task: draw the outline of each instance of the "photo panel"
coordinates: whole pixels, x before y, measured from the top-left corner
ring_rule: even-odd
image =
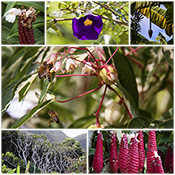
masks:
[[[46,1],[47,25],[47,44],[52,45],[56,45],[75,44],[79,45],[102,44],[102,45],[115,44],[121,45],[122,44],[129,44],[128,28],[129,22],[129,1],[76,1],[78,2],[72,1]]]
[[[1,1],[2,15],[2,23],[1,44],[4,45],[34,45],[38,45],[45,44],[45,2],[43,1]]]
[[[2,146],[2,158],[1,156],[2,164],[2,173],[8,174],[15,173],[20,174],[20,173],[24,174],[28,173],[33,174],[53,174],[57,173],[61,174],[64,173],[68,174],[77,173],[85,174],[87,171],[87,159],[86,153],[87,145],[86,147],[87,139],[87,130],[17,130],[1,130]]]
[[[101,47],[90,46],[92,47],[58,46],[49,46],[45,47],[2,47],[2,128],[93,128],[173,128],[174,121],[173,116],[173,47],[142,47]]]
[[[131,2],[130,3],[130,8],[131,12],[130,21],[131,19],[130,28],[131,34],[130,43],[134,45],[138,44],[141,45],[173,45],[174,43],[174,35],[173,37],[174,29],[174,22],[173,18],[174,6],[174,1],[133,1]]]
[[[129,174],[132,173],[136,174],[141,173],[161,174],[168,173],[173,173],[173,168],[174,164],[173,159],[173,147],[174,139],[173,141],[174,134],[174,130],[140,130],[89,130],[88,132],[89,162],[89,167],[88,169],[89,173],[105,173],[103,174],[112,173],[125,173]]]

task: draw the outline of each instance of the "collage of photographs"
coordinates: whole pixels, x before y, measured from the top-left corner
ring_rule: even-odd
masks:
[[[131,0],[113,1],[90,1],[34,0],[20,1],[1,0],[1,108],[1,174],[94,174],[98,173],[105,174],[134,174],[140,173],[147,174],[174,174],[174,120],[173,116],[174,78],[174,1],[170,0],[158,1]]]

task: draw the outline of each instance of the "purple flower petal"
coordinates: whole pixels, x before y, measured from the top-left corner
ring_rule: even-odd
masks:
[[[101,32],[103,26],[102,17],[100,16],[95,16],[88,14],[90,15],[88,15],[84,17],[82,17],[79,19],[74,18],[72,21],[72,25],[73,33],[74,36],[81,40],[94,40],[98,39],[98,37]]]

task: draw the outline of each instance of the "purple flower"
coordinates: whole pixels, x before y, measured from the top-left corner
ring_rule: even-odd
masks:
[[[85,16],[78,19],[74,18],[72,21],[73,35],[79,39],[80,40],[94,40],[98,39],[98,37],[101,32],[103,26],[102,17],[100,16],[96,16],[89,14]]]

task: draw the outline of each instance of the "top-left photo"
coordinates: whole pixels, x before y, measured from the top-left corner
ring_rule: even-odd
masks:
[[[2,15],[2,23],[1,44],[8,45],[16,44],[23,45],[40,45],[45,43],[44,24],[44,14],[45,4],[43,0],[43,2],[29,1],[3,1],[2,3],[1,1]]]

